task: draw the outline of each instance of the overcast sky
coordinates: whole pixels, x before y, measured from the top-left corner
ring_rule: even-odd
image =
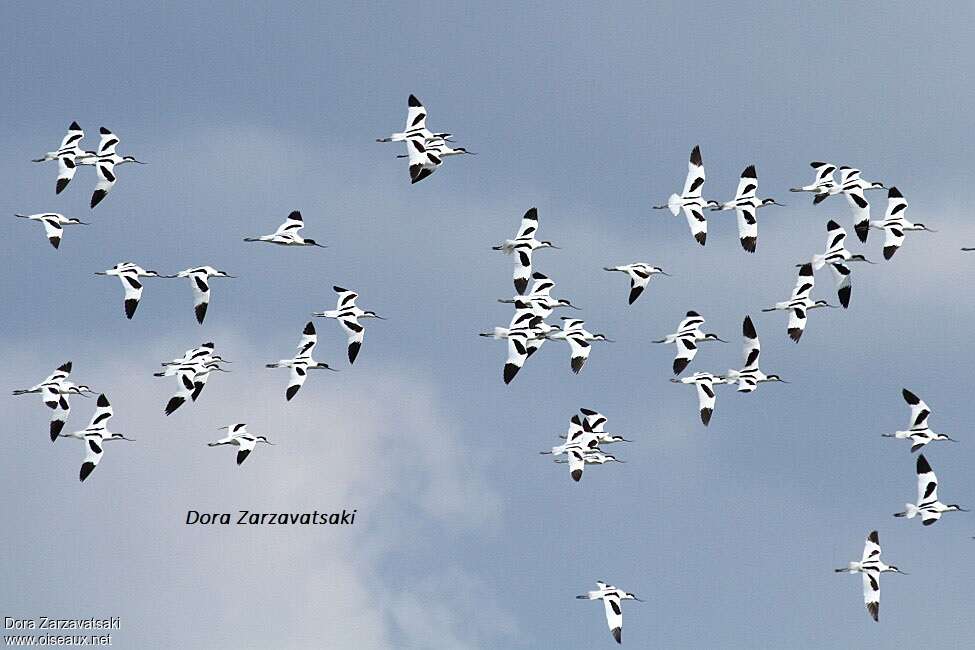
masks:
[[[908,386],[933,407],[932,426],[963,441],[933,445],[925,454],[940,478],[942,501],[975,506],[975,436],[968,426],[972,258],[957,249],[975,243],[971,214],[972,4],[956,2],[919,15],[914,3],[804,4],[772,10],[760,3],[577,5],[538,3],[263,6],[218,2],[139,9],[132,4],[5,6],[0,23],[0,124],[4,260],[0,385],[30,387],[70,358],[76,379],[108,394],[115,409],[113,428],[138,440],[111,444],[92,478],[79,485],[80,443],[47,440],[47,411],[35,396],[5,399],[1,607],[3,616],[122,616],[114,645],[125,648],[589,648],[613,646],[600,605],[573,599],[603,578],[649,601],[625,604],[624,638],[629,647],[802,648],[964,647],[973,645],[974,515],[950,514],[932,528],[890,516],[915,497],[914,461],[907,443],[879,437],[908,424],[900,389]],[[786,189],[811,181],[810,159],[853,165],[904,192],[911,217],[940,232],[911,234],[892,262],[854,268],[851,308],[814,312],[798,347],[785,336],[786,315],[758,311],[790,295],[797,263],[823,251],[828,219],[853,226],[846,202],[836,197],[818,206]],[[537,205],[541,236],[563,247],[534,257],[595,330],[618,341],[597,346],[580,376],[571,375],[567,347],[549,342],[508,387],[500,381],[506,346],[475,334],[510,320],[511,260],[489,248],[516,232],[521,214]],[[670,332],[689,308],[731,344],[704,346],[691,368],[721,372],[740,364],[740,320],[751,313],[763,342],[762,366],[792,383],[763,385],[751,396],[722,389],[711,426],[701,427],[693,388],[669,383],[672,349],[649,342]],[[789,205],[762,210],[757,254],[740,250],[733,213],[713,214],[706,248],[694,244],[683,218],[649,208],[682,187],[688,152],[701,144],[709,198],[731,199],[742,168],[756,163],[762,194]],[[292,404],[284,401],[287,372],[262,367],[291,353],[312,310],[332,309],[334,283],[359,291],[360,305],[389,319],[366,322],[365,342],[354,369],[346,362],[344,334],[334,322],[320,321],[317,356],[342,370],[312,376]],[[117,187],[93,212],[87,208],[94,175],[84,168],[61,196],[53,194],[57,165],[28,162],[56,146],[72,119],[84,126],[91,149],[103,124],[120,135],[119,151],[150,163],[120,167]],[[598,408],[631,443],[613,449],[627,464],[590,468],[580,485],[538,451],[553,445],[578,407]],[[410,92],[429,108],[429,123],[480,155],[449,160],[433,177],[411,187],[401,145],[373,142],[402,126]],[[135,320],[124,319],[118,280],[92,275],[126,259],[165,273],[208,263],[240,277],[216,281],[205,326],[195,323],[187,280],[149,280]],[[176,382],[151,377],[158,364],[208,339],[233,363],[232,373],[215,376],[197,403],[163,416]],[[186,510],[228,512],[358,509],[354,527],[186,527]],[[885,558],[911,575],[884,575],[880,624],[868,620],[859,578],[831,571],[860,556],[864,536],[879,529]],[[309,235],[330,248],[284,249],[240,241],[270,231],[293,209],[303,210]],[[229,450],[204,446],[234,421],[278,443],[258,450],[238,469]],[[626,280],[600,267],[636,261],[652,262],[670,271],[628,307]],[[58,252],[45,243],[40,227],[11,216],[52,210],[93,222],[68,230]],[[76,398],[68,429],[84,428],[94,403]],[[829,273],[822,272],[814,294],[835,301]],[[861,252],[881,261],[877,232]],[[884,197],[869,194],[879,219]]]

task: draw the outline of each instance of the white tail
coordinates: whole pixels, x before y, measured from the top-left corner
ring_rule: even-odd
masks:
[[[905,504],[905,516],[909,519],[913,518],[920,512],[916,505],[908,503],[909,504]]]
[[[811,261],[814,271],[819,271],[825,265],[826,255],[814,255]]]
[[[674,216],[678,215],[681,207],[681,197],[677,194],[671,194],[668,200],[668,207],[671,212]]]

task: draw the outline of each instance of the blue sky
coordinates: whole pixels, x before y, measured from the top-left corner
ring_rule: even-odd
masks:
[[[47,412],[31,398],[6,399],[7,449],[0,459],[6,557],[0,600],[4,616],[121,615],[120,648],[377,648],[610,647],[601,607],[572,599],[602,577],[649,600],[625,605],[625,640],[632,647],[959,647],[972,644],[972,515],[949,515],[931,529],[889,516],[916,494],[909,446],[879,436],[907,424],[899,389],[907,385],[933,407],[932,425],[963,440],[928,451],[945,501],[975,505],[965,374],[973,306],[963,297],[975,260],[957,249],[975,243],[970,217],[972,5],[959,3],[919,16],[915,5],[630,4],[619,6],[418,3],[376,7],[268,4],[245,9],[220,1],[205,7],[180,3],[4,6],[0,23],[4,100],[0,107],[6,273],[1,275],[3,381],[10,389],[33,384],[69,358],[78,379],[110,395],[117,429],[139,440],[113,446],[90,481],[77,484],[81,445],[45,439]],[[853,223],[844,200],[815,205],[786,189],[809,181],[814,158],[849,164],[900,188],[910,203],[908,216],[940,231],[911,235],[892,262],[855,269],[852,308],[814,313],[798,347],[785,336],[785,315],[758,312],[792,290],[795,263],[823,250],[826,220]],[[564,249],[537,253],[536,262],[596,330],[618,341],[596,349],[581,376],[571,375],[565,347],[549,343],[507,388],[500,380],[505,345],[475,335],[510,319],[511,261],[489,248],[514,233],[524,210],[538,206],[541,235]],[[719,372],[738,364],[740,319],[752,313],[763,344],[763,368],[791,380],[744,396],[723,390],[710,428],[699,426],[693,389],[669,383],[671,351],[649,341],[671,331],[689,308],[733,344],[704,348],[693,366]],[[731,213],[713,216],[706,249],[692,242],[683,219],[648,208],[680,188],[691,146],[700,143],[708,173],[705,195],[731,198],[742,167],[756,163],[762,192],[789,205],[762,211],[758,254],[740,251]],[[333,283],[357,289],[362,305],[390,318],[370,323],[356,367],[344,363],[344,338],[335,323],[321,322],[318,356],[342,372],[311,378],[293,404],[284,403],[286,373],[261,367],[291,351],[310,312],[333,305]],[[53,193],[55,169],[28,161],[54,146],[73,119],[95,140],[98,125],[110,126],[146,167],[122,166],[117,187],[95,211],[88,210],[91,175],[81,173],[61,196]],[[627,464],[594,469],[577,485],[538,451],[552,445],[574,409],[596,407],[633,443],[617,451]],[[372,142],[401,126],[410,92],[426,102],[431,123],[480,155],[451,160],[430,179],[411,187],[399,146]],[[186,280],[150,280],[135,320],[123,319],[118,281],[92,275],[126,259],[166,273],[208,263],[241,277],[216,281],[205,326],[195,324]],[[173,384],[150,377],[157,364],[208,338],[234,363],[232,374],[216,376],[198,403],[167,418],[161,412]],[[182,525],[186,511],[342,509],[359,508],[356,527],[331,529],[202,529]],[[859,555],[865,534],[879,529],[886,559],[912,575],[884,577],[880,625],[867,619],[859,579],[831,571]],[[237,469],[229,452],[206,448],[217,427],[237,420],[277,441]],[[295,208],[327,250],[262,247],[239,241],[274,227]],[[655,281],[635,305],[626,306],[627,281],[600,268],[639,260],[660,265],[675,276]],[[94,223],[68,231],[59,252],[13,212],[59,211]],[[76,399],[69,427],[86,423],[92,404]],[[829,274],[823,273],[815,294],[832,299]],[[881,258],[875,232],[864,252]]]

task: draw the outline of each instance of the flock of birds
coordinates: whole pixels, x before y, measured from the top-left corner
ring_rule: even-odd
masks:
[[[547,340],[567,343],[571,372],[581,373],[596,342],[613,342],[605,334],[589,332],[583,319],[563,315],[557,323],[546,322],[557,309],[581,309],[566,298],[553,298],[554,280],[533,268],[535,251],[560,248],[550,241],[538,239],[539,216],[535,207],[526,210],[516,235],[492,248],[512,257],[514,296],[497,300],[515,307],[509,323],[479,334],[508,343],[501,379],[508,385]],[[907,232],[933,230],[906,218],[907,201],[896,187],[862,179],[858,169],[813,161],[814,181],[790,191],[812,193],[814,205],[839,194],[845,196],[852,212],[855,234],[864,245],[871,229],[884,231],[883,257],[889,261],[904,242]],[[761,346],[755,323],[747,314],[742,323],[743,363],[723,374],[700,370],[682,377],[696,358],[700,343],[728,341],[703,329],[705,318],[690,309],[675,331],[653,342],[675,346],[671,382],[696,386],[700,421],[707,427],[715,411],[717,386],[735,385],[740,393],[752,393],[763,383],[789,382],[760,368]],[[851,264],[875,262],[846,248],[846,230],[833,218],[826,224],[827,240],[825,251],[797,264],[798,276],[790,297],[761,311],[788,313],[787,336],[798,344],[804,332],[810,311],[820,308],[849,308],[852,293]],[[706,245],[708,228],[707,212],[736,211],[740,245],[748,254],[757,251],[759,209],[784,205],[772,198],[759,198],[756,165],[744,167],[733,200],[721,201],[703,198],[705,172],[700,147],[692,148],[683,190],[654,209],[667,209],[675,216],[683,212],[695,242]],[[104,442],[133,439],[107,429],[115,411],[105,394],[98,394],[93,415],[85,429],[64,432],[71,408],[69,398],[97,395],[89,386],[71,381],[72,364],[69,360],[36,385],[13,392],[17,395],[38,394],[51,413],[48,433],[52,442],[65,437],[84,441],[86,450],[78,478],[84,482],[101,462]],[[84,131],[73,121],[59,148],[34,161],[58,161],[57,195],[69,185],[79,165],[96,167],[97,181],[89,204],[93,210],[116,185],[115,167],[140,160],[115,153],[120,138],[102,126],[97,152],[82,149]],[[583,408],[572,416],[562,443],[540,453],[552,456],[555,462],[568,465],[570,480],[580,482],[587,465],[625,463],[602,447],[631,440],[606,430],[607,417],[593,409]],[[452,133],[429,131],[425,106],[410,94],[405,128],[377,142],[405,142],[411,184],[433,175],[447,157],[474,153],[452,145]],[[195,319],[203,325],[210,300],[210,279],[236,277],[206,264],[166,275],[129,261],[95,274],[118,277],[123,287],[123,314],[132,320],[144,293],[143,278],[188,278],[193,289]],[[177,389],[164,407],[166,416],[199,398],[212,372],[226,372],[230,361],[215,353],[215,344],[209,340],[164,363],[154,377],[176,377]],[[348,362],[354,365],[363,343],[364,320],[384,318],[357,305],[358,293],[336,285],[336,309],[313,312],[312,317],[336,320],[346,335]],[[285,400],[292,401],[312,370],[337,370],[312,356],[319,338],[313,321],[304,326],[294,356],[266,364],[267,368],[290,370]],[[965,509],[938,500],[938,480],[924,455],[917,456],[918,497],[895,517],[920,518],[925,527],[937,522],[944,513]],[[873,530],[867,537],[861,559],[835,571],[863,574],[864,602],[873,620],[879,620],[879,574],[903,571],[880,560],[879,534]],[[954,441],[949,435],[932,431],[928,426],[929,406],[906,388],[902,394],[911,410],[909,428],[883,436],[910,440],[912,453],[935,441]],[[603,601],[608,626],[617,644],[622,642],[622,600],[641,600],[634,595],[599,580],[596,589],[576,598]],[[300,212],[294,210],[272,234],[248,237],[243,241],[289,246],[326,247],[315,240],[300,235],[305,223]],[[634,304],[655,277],[671,275],[648,261],[602,267],[605,271],[629,276],[628,304]],[[249,434],[245,422],[226,426],[227,435],[208,445],[237,447],[237,466],[260,444],[272,444],[266,436]],[[53,248],[60,247],[65,226],[91,224],[55,212],[15,216],[41,223]],[[812,298],[816,273],[827,267],[831,270],[839,305]],[[887,190],[887,206],[883,219],[871,220],[867,191]]]

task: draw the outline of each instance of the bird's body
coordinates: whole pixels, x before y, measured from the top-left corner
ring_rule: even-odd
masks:
[[[313,316],[318,317],[336,319],[347,335],[347,350],[350,364],[354,364],[362,344],[364,333],[364,327],[359,323],[360,319],[374,318],[384,320],[384,318],[369,310],[363,310],[356,305],[357,293],[338,286],[333,286],[333,290],[338,294],[336,309],[326,311],[314,312]]]
[[[781,205],[771,198],[758,198],[757,193],[758,187],[757,174],[754,165],[750,165],[742,171],[735,197],[732,201],[717,204],[712,210],[736,210],[740,242],[743,249],[747,252],[754,253],[756,249],[758,232],[757,215],[759,208],[771,205]]]
[[[102,272],[96,272],[97,275],[115,276],[119,278],[124,290],[124,313],[128,319],[132,319],[139,304],[143,291],[143,285],[139,279],[143,277],[164,277],[155,271],[147,270],[132,262],[120,262],[112,268]]]
[[[118,433],[114,433],[108,430],[108,423],[113,415],[113,410],[105,395],[101,394],[98,398],[94,414],[88,426],[83,430],[67,433],[61,433],[59,437],[70,437],[84,441],[86,446],[86,455],[80,469],[79,480],[83,482],[92,472],[99,463],[103,454],[103,443],[112,440],[133,440]]]
[[[604,271],[626,273],[630,279],[630,291],[628,299],[628,304],[633,304],[646,288],[655,274],[670,276],[662,269],[644,262],[636,262],[634,263],[610,267],[604,267]]]
[[[845,248],[846,232],[835,220],[830,220],[827,224],[827,242],[825,254],[819,255],[814,255],[811,262],[814,271],[818,271],[825,266],[829,266],[833,274],[837,290],[838,299],[844,308],[848,308],[852,291],[850,262],[858,262],[873,263],[860,254],[853,254]]]
[[[56,441],[66,422],[70,411],[69,395],[76,395],[85,396],[94,392],[88,386],[81,384],[76,384],[68,380],[72,367],[72,361],[63,364],[41,382],[27,389],[14,390],[12,395],[40,394],[43,402],[52,411],[49,428],[49,434],[52,442]]]
[[[182,358],[171,362],[163,363],[163,370],[154,374],[155,377],[177,376],[178,390],[169,400],[165,408],[166,416],[170,415],[188,400],[196,401],[208,381],[210,374],[215,371],[229,372],[219,365],[227,361],[218,355],[213,354],[214,347],[212,342],[208,342],[197,348],[187,350]]]
[[[385,138],[378,138],[376,142],[400,142],[417,137],[427,140],[435,138],[449,139],[450,133],[433,133],[426,128],[427,110],[416,96],[411,94],[408,99],[408,114],[404,131],[394,133]]]
[[[884,183],[867,181],[861,178],[860,170],[846,166],[839,167],[840,175],[840,183],[816,194],[813,204],[817,204],[829,196],[843,194],[847,199],[853,214],[855,231],[861,242],[866,243],[869,229],[870,208],[864,193],[869,190],[886,189]]]
[[[300,231],[304,226],[303,218],[300,211],[297,210],[290,213],[286,220],[280,225],[274,233],[262,236],[245,238],[244,242],[264,242],[282,246],[307,246],[326,247],[314,240],[301,236]]]
[[[700,419],[705,426],[708,426],[714,411],[716,401],[715,386],[723,382],[723,378],[708,372],[697,372],[692,375],[682,378],[671,378],[671,382],[675,383],[690,384],[695,385],[698,397]]]
[[[38,213],[29,215],[15,214],[16,217],[39,222],[43,225],[47,239],[54,248],[58,250],[63,234],[63,228],[67,225],[89,225],[88,223],[81,221],[76,218],[69,218],[59,213]]]
[[[543,322],[543,318],[535,314],[530,303],[526,300],[516,300],[514,313],[508,327],[496,327],[488,332],[481,332],[480,336],[506,340],[508,353],[503,371],[503,380],[505,384],[509,384],[521,369],[527,359],[542,344],[543,331],[538,329],[539,325]]]
[[[880,221],[869,221],[869,227],[884,231],[885,237],[883,255],[886,260],[890,260],[903,243],[907,232],[918,231],[936,232],[921,223],[914,223],[906,219],[904,215],[908,204],[899,190],[895,187],[891,187],[888,192],[888,204],[884,219]]]
[[[457,155],[474,155],[462,147],[452,148],[445,138],[439,137],[425,138],[421,136],[412,136],[407,141],[409,164],[409,171],[412,185],[429,176],[441,166],[445,158]]]
[[[564,340],[570,347],[570,367],[573,373],[578,374],[583,368],[590,354],[592,342],[613,342],[603,334],[598,333],[594,334],[585,329],[585,324],[582,320],[567,317],[563,317],[563,327],[548,334],[547,338],[553,340]]]
[[[814,274],[811,262],[801,266],[795,286],[789,300],[775,303],[771,308],[763,309],[764,312],[777,311],[786,311],[790,314],[787,329],[788,335],[794,342],[798,343],[804,331],[809,311],[817,308],[834,307],[824,300],[812,300],[811,293],[814,286]]]
[[[604,605],[606,618],[611,634],[617,643],[621,644],[622,624],[623,623],[621,605],[622,600],[632,599],[640,602],[644,602],[632,593],[627,592],[601,581],[597,581],[597,590],[578,595],[576,599],[595,600],[602,600]]]
[[[653,341],[654,343],[675,344],[677,350],[673,364],[673,374],[678,375],[682,373],[696,356],[699,342],[710,341],[724,341],[716,334],[702,332],[701,327],[706,320],[695,311],[688,311],[678,327],[676,332],[668,335],[661,339]]]
[[[886,572],[903,573],[895,566],[886,564],[880,559],[881,549],[877,531],[872,531],[866,538],[861,561],[852,561],[848,563],[847,567],[835,569],[837,573],[862,573],[864,601],[868,612],[874,621],[879,621],[880,589],[879,580],[882,573]]]
[[[819,195],[827,192],[836,186],[835,177],[836,165],[826,162],[815,161],[810,163],[810,167],[814,169],[815,177],[813,183],[805,186],[790,188],[790,192],[811,192],[818,196]]]
[[[688,171],[683,189],[681,194],[671,194],[666,205],[652,206],[656,209],[669,209],[672,215],[676,216],[683,211],[692,234],[697,242],[702,246],[706,244],[707,232],[707,220],[704,212],[706,208],[716,208],[720,206],[717,201],[702,199],[702,189],[706,178],[701,154],[699,146],[695,146],[690,155],[688,165]]]
[[[969,511],[956,504],[945,504],[940,501],[938,495],[938,480],[924,455],[920,454],[917,459],[916,466],[918,493],[916,504],[905,504],[905,511],[893,515],[897,517],[905,517],[910,519],[920,515],[923,526],[928,526],[937,522],[945,512],[960,511],[965,512]]]
[[[203,324],[207,311],[210,299],[210,290],[209,279],[214,277],[225,278],[231,278],[235,277],[226,272],[207,265],[196,267],[192,267],[179,272],[175,277],[188,278],[192,286],[194,297],[194,312],[198,323]]]
[[[559,248],[550,242],[537,239],[538,217],[536,208],[532,207],[523,216],[519,230],[514,239],[506,240],[492,249],[514,256],[514,264],[513,283],[518,294],[523,295],[528,287],[528,281],[532,274],[532,255],[535,250],[542,248]]]
[[[738,392],[753,392],[760,383],[771,382],[785,382],[777,374],[765,374],[759,367],[759,361],[761,349],[760,341],[750,316],[746,316],[743,321],[742,331],[743,335],[743,367],[738,370],[731,369],[722,379],[722,383],[738,383]]]
[[[208,443],[208,446],[213,447],[227,445],[239,447],[236,458],[236,463],[239,467],[255,448],[258,443],[273,444],[264,436],[250,434],[247,430],[246,424],[240,423],[220,428],[228,430],[228,435],[218,440]]]
[[[911,451],[916,452],[927,444],[933,441],[948,441],[957,442],[946,434],[935,433],[928,425],[928,418],[931,413],[929,406],[914,393],[904,387],[901,394],[911,410],[909,429],[887,434],[881,434],[885,437],[890,437],[900,439],[910,439],[912,443]]]
[[[534,282],[530,291],[524,295],[518,295],[508,299],[499,299],[498,302],[508,304],[514,304],[518,302],[527,302],[535,314],[546,319],[555,309],[566,307],[574,309],[579,309],[567,299],[557,299],[550,296],[555,284],[549,277],[539,272],[533,272],[532,277]]]
[[[76,157],[76,164],[96,166],[98,180],[90,200],[90,207],[93,208],[100,203],[114,186],[117,180],[115,167],[128,163],[146,164],[130,156],[121,156],[115,152],[120,139],[106,127],[100,127],[100,142],[97,152],[86,151]]]
[[[80,144],[85,134],[77,122],[72,122],[58,149],[48,152],[32,162],[43,162],[53,160],[58,160],[58,175],[56,185],[56,193],[59,194],[65,189],[72,179],[77,169],[77,159],[85,153]]]
[[[265,366],[271,368],[287,368],[291,370],[289,383],[286,393],[286,400],[290,401],[295,396],[307,377],[308,371],[316,369],[334,370],[325,363],[316,361],[312,356],[314,348],[317,342],[317,335],[313,323],[309,321],[305,327],[295,356],[290,359],[282,359],[275,363],[270,363]]]

